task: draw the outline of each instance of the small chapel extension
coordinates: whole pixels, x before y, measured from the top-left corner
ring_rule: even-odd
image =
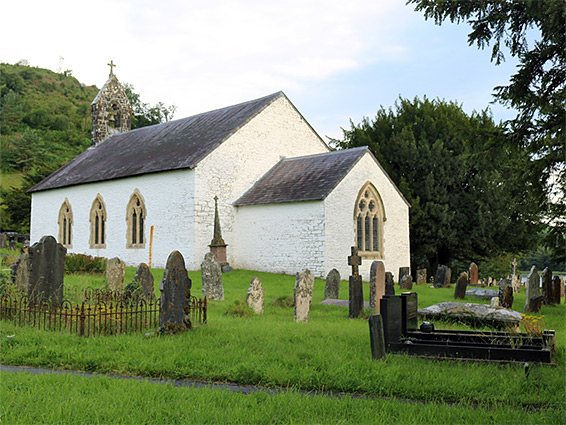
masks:
[[[409,205],[367,147],[332,152],[283,92],[162,124],[131,130],[131,107],[113,72],[93,102],[93,141],[91,147],[32,188],[31,241],[35,242],[45,235],[53,235],[72,252],[105,257],[119,257],[131,266],[148,261],[151,252],[153,267],[163,267],[171,251],[177,250],[182,253],[189,269],[198,270],[212,239],[216,207],[221,222],[227,262],[234,268],[291,274],[306,268],[321,277],[335,267],[345,277],[349,272],[346,260],[352,246],[357,246],[363,261],[360,272],[367,280],[371,261],[380,258],[391,272],[409,265]]]

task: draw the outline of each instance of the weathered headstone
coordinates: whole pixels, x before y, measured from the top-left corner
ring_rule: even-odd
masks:
[[[400,267],[399,270],[398,280],[398,284],[401,286],[403,279],[403,277],[409,274],[410,272],[410,267]]]
[[[14,283],[17,289],[23,293],[28,293],[29,283],[29,254],[30,253],[26,252],[21,255],[11,267],[12,274],[14,278]]]
[[[264,289],[262,286],[260,279],[255,275],[251,280],[246,297],[246,302],[249,307],[253,310],[255,314],[264,314]]]
[[[385,295],[395,295],[395,291],[393,274],[390,272],[386,272],[385,275]]]
[[[413,284],[412,276],[409,274],[405,274],[401,280],[400,284],[400,288],[406,290],[412,290]]]
[[[369,303],[370,309],[374,312],[379,313],[380,304],[380,300],[385,294],[385,264],[381,261],[373,261],[370,270],[370,298]]]
[[[368,319],[370,334],[370,340],[372,356],[372,360],[377,360],[381,359],[385,357],[385,344],[383,324],[382,316],[379,314],[369,316],[369,321]]]
[[[542,285],[543,305],[554,305],[554,293],[552,285],[552,272],[547,266],[542,273]]]
[[[224,300],[224,295],[222,281],[222,273],[220,265],[218,262],[214,253],[207,252],[201,265],[202,285],[202,292],[203,296],[213,300]]]
[[[514,301],[513,294],[513,289],[511,283],[511,279],[503,279],[500,284],[500,305],[505,308],[511,309]]]
[[[528,303],[525,307],[524,313],[536,313],[540,312],[543,299],[543,297],[540,293],[528,299]]]
[[[339,289],[341,277],[337,269],[331,269],[326,278],[326,282],[324,299],[339,299]]]
[[[490,303],[491,307],[499,307],[500,305],[500,297],[498,296],[496,297],[492,297]]]
[[[436,273],[434,283],[434,287],[439,288],[441,288],[445,286],[446,278],[447,280],[448,267],[444,265],[439,265]]]
[[[552,282],[552,286],[554,298],[554,304],[560,304],[561,298],[561,284],[560,277],[556,274],[553,278]]]
[[[39,303],[43,301],[47,301],[56,306],[61,305],[63,298],[63,284],[65,268],[65,258],[67,250],[62,244],[57,243],[54,237],[50,236],[43,236],[39,241],[29,248],[28,268],[29,276],[28,295],[31,303]]]
[[[310,270],[306,269],[296,274],[296,280],[294,290],[294,318],[295,322],[308,322],[309,320],[310,307],[312,302],[314,283],[314,277]]]
[[[564,278],[561,275],[560,277],[560,296],[566,298],[566,287]],[[566,300],[565,298],[565,302],[566,304]]]
[[[447,267],[446,274],[445,278],[444,287],[449,287],[451,283],[451,275],[452,269],[449,267]]]
[[[154,281],[154,277],[151,272],[147,264],[143,263],[140,263],[137,268],[133,281],[138,283],[143,289],[143,295],[146,300],[155,300]]]
[[[189,306],[189,301],[190,291],[192,283],[188,276],[183,256],[178,251],[174,251],[169,255],[164,273],[163,278],[160,282],[161,300],[160,307],[160,331],[164,333],[175,333],[187,330],[192,327],[188,313],[184,308]]]
[[[113,291],[120,291],[124,290],[125,263],[117,257],[107,260],[106,275],[106,287]]]
[[[520,274],[516,274],[512,276],[512,281],[511,283],[513,290],[514,293],[520,293],[521,283],[521,276]]]
[[[524,313],[534,312],[530,310],[531,303],[530,299],[540,294],[540,278],[536,266],[533,265],[529,274],[527,278],[526,289],[526,302],[524,308]]]
[[[417,272],[417,285],[427,284],[427,269],[418,269]]]
[[[459,277],[456,283],[455,287],[454,298],[457,299],[464,299],[466,295],[466,291],[468,283],[468,276],[466,272],[462,272]]]
[[[358,254],[358,249],[354,245],[351,249],[352,255],[348,257],[348,263],[352,268],[352,274],[349,278],[349,318],[357,318],[360,314],[363,308],[363,294],[362,277],[359,273],[359,267],[362,263],[361,258]]]
[[[476,263],[472,262],[469,267],[469,284],[472,285],[476,285],[478,284],[479,276],[479,272],[478,267]]]

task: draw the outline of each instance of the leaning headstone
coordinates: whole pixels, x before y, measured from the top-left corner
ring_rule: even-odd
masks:
[[[50,236],[44,236],[39,241],[29,248],[29,263],[28,267],[29,275],[28,296],[31,303],[39,303],[43,301],[47,301],[56,306],[61,305],[63,298],[63,283],[65,268],[65,258],[67,250],[62,244],[57,243],[54,237]]]
[[[136,271],[133,281],[138,283],[143,289],[143,295],[146,300],[155,300],[154,283],[154,278],[147,264],[143,263],[140,263]]]
[[[214,253],[209,252],[205,254],[203,262],[201,263],[202,289],[203,296],[213,300],[224,300],[224,295],[222,281],[222,273],[220,265],[218,262]]]
[[[113,257],[107,261],[106,274],[106,287],[113,291],[124,291],[125,263],[117,257]]]
[[[295,322],[309,322],[309,316],[313,293],[314,283],[314,277],[310,270],[306,269],[301,272],[296,274],[296,279],[294,291],[294,318]]]
[[[399,269],[398,282],[400,286],[401,286],[404,276],[408,275],[410,272],[410,267],[400,267]]]
[[[427,269],[418,269],[417,272],[417,285],[427,284]]]
[[[253,310],[255,314],[264,314],[264,290],[261,283],[260,279],[255,275],[251,280],[246,297],[246,302],[249,307]]]
[[[359,267],[362,263],[361,258],[358,254],[358,249],[354,245],[351,249],[352,255],[348,257],[348,263],[352,268],[352,274],[349,278],[349,318],[357,318],[360,314],[363,308],[363,294],[362,277],[359,273]]]
[[[370,298],[369,303],[370,309],[374,312],[379,313],[380,300],[385,294],[385,264],[381,261],[373,261],[370,270]]]
[[[537,294],[529,299],[528,302],[527,306],[525,306],[525,313],[536,313],[540,312],[543,299],[543,297],[541,294]]]
[[[479,275],[478,265],[473,262],[472,262],[469,267],[469,284],[472,285],[478,285]]]
[[[503,279],[500,285],[500,305],[505,308],[511,309],[514,301],[513,294],[513,290],[510,279]]]
[[[552,284],[552,272],[547,266],[542,273],[542,285],[543,305],[554,305],[554,294]]]
[[[17,289],[23,293],[28,293],[29,281],[29,254],[30,253],[26,252],[21,255],[11,267],[13,278],[14,276],[14,283]]]
[[[372,359],[377,360],[381,359],[385,357],[385,344],[383,324],[382,316],[379,314],[369,316],[370,343],[371,345]]]
[[[161,300],[160,305],[160,332],[165,333],[176,333],[184,331],[192,327],[189,316],[184,309],[189,306],[189,301],[190,291],[192,283],[188,276],[183,256],[178,251],[174,251],[169,255],[164,273],[163,278],[160,282]]]
[[[386,272],[385,275],[385,295],[395,295],[395,291],[393,274],[390,272]]]
[[[457,299],[464,299],[466,295],[466,291],[468,282],[468,276],[466,272],[462,272],[459,277],[456,283],[455,287],[454,298]]]
[[[439,265],[435,276],[434,285],[435,288],[441,288],[445,286],[448,271],[448,267],[444,265]]]
[[[552,282],[553,296],[554,300],[554,304],[560,304],[561,298],[561,284],[559,276],[555,275],[553,278]]]
[[[524,308],[524,313],[530,312],[534,312],[530,310],[531,303],[530,299],[540,294],[540,278],[536,266],[533,265],[529,274],[527,278],[526,289],[526,302]]]
[[[339,299],[339,289],[341,277],[337,269],[332,269],[328,274],[326,278],[326,283],[325,290],[324,299]]]
[[[401,280],[400,284],[400,288],[406,290],[412,290],[413,284],[412,276],[409,274],[405,274]]]

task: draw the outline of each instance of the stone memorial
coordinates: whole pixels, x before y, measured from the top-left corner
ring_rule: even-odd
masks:
[[[29,274],[28,295],[30,303],[39,303],[45,300],[55,306],[61,305],[63,298],[63,284],[65,269],[65,258],[67,250],[62,244],[57,243],[54,237],[50,236],[43,236],[40,241],[31,246],[28,251],[29,255],[28,260],[29,261],[28,270]]]
[[[415,292],[405,292],[401,294],[402,304],[402,330],[405,335],[409,330],[416,331],[418,327],[418,294]]]
[[[348,257],[348,263],[352,268],[352,276],[349,277],[349,318],[357,318],[360,314],[363,308],[363,292],[362,277],[359,273],[359,267],[362,263],[361,258],[358,254],[358,249],[354,245],[351,249],[352,255]]]
[[[26,252],[21,255],[11,267],[11,270],[16,288],[23,293],[27,294],[29,287],[29,254],[30,253]]]
[[[383,322],[384,336],[385,345],[387,350],[388,344],[400,342],[399,341],[402,335],[402,326],[403,322],[402,315],[402,300],[401,296],[389,296],[385,295],[380,302],[380,309]]]
[[[400,284],[400,288],[406,290],[412,290],[413,284],[412,276],[409,274],[405,274],[401,280]]]
[[[264,289],[259,278],[255,275],[251,280],[246,297],[246,302],[248,306],[253,310],[255,314],[264,314]]]
[[[514,301],[513,294],[513,288],[511,284],[511,279],[503,279],[500,285],[500,305],[505,308],[511,309]]]
[[[370,334],[370,338],[372,357],[373,360],[377,360],[381,359],[385,357],[385,344],[383,322],[382,317],[379,313],[375,315],[369,316],[369,321],[368,319]]]
[[[469,267],[469,284],[472,285],[478,285],[479,275],[478,265],[473,262],[472,262]]]
[[[209,252],[205,254],[203,262],[201,263],[202,285],[202,292],[203,296],[209,299],[221,301],[224,300],[224,296],[222,280],[222,273],[220,265],[216,258],[215,253]]]
[[[296,275],[296,280],[294,290],[294,318],[295,322],[309,322],[309,316],[313,293],[314,285],[314,277],[311,271],[306,269]]]
[[[499,291],[494,289],[480,288],[473,288],[466,290],[466,296],[469,296],[478,298],[486,300],[490,300],[494,297],[499,297]]]
[[[524,308],[525,313],[532,312],[534,311],[530,311],[531,302],[530,299],[540,294],[540,277],[537,270],[536,266],[533,265],[529,274],[527,278],[526,289],[526,302]],[[536,303],[532,305],[536,305]]]
[[[561,283],[560,278],[557,274],[553,277],[552,284],[553,291],[554,297],[554,304],[560,304],[561,298]]]
[[[511,310],[498,307],[494,307],[484,304],[453,302],[444,302],[418,310],[419,315],[422,319],[455,320],[457,319],[463,322],[473,324],[487,324],[498,327],[505,327],[508,325],[517,325],[522,321],[521,313]]]
[[[115,257],[107,260],[106,273],[106,287],[113,291],[124,291],[125,263],[117,257]]]
[[[216,260],[221,267],[221,272],[223,267],[229,266],[227,262],[226,249],[227,245],[224,241],[221,234],[221,229],[219,216],[218,209],[218,197],[216,196],[214,197],[215,205],[215,214],[214,221],[213,238],[209,246],[210,252],[214,254]]]
[[[427,269],[418,269],[417,272],[417,285],[422,285],[427,283]]]
[[[540,312],[543,299],[543,298],[542,294],[537,294],[529,299],[524,311],[526,313],[536,313]]]
[[[439,265],[436,273],[434,283],[434,287],[439,288],[445,287],[448,271],[449,270],[447,266],[443,265]]]
[[[565,296],[566,294],[566,286],[565,282],[564,277],[560,276],[560,292],[561,298],[564,297],[566,298]],[[565,302],[566,304],[566,300],[565,298]]]
[[[410,274],[410,267],[401,267],[399,268],[398,283],[400,286],[401,288],[401,285],[405,276]]]
[[[339,272],[335,269],[331,269],[326,278],[326,283],[325,290],[324,299],[339,299],[339,290],[341,277]]]
[[[160,332],[165,333],[175,333],[184,331],[190,329],[192,326],[188,312],[190,291],[192,283],[186,270],[183,256],[178,251],[174,251],[168,257],[164,273],[163,278],[160,282],[161,300],[160,307]]]
[[[466,272],[462,272],[459,277],[456,283],[455,287],[454,298],[457,299],[464,299],[466,295],[466,291],[468,283],[468,276]]]
[[[379,313],[380,304],[380,300],[385,294],[385,264],[381,261],[373,261],[370,270],[370,298],[369,303],[370,309],[374,312]]]
[[[491,298],[491,302],[490,303],[491,307],[499,307],[500,305],[500,297],[499,296]]]
[[[386,272],[385,275],[385,295],[395,295],[395,290],[393,274],[390,272]]]
[[[155,298],[154,281],[154,277],[151,272],[148,265],[144,263],[140,263],[137,268],[133,281],[137,283],[142,287],[143,291],[143,297],[147,300],[152,302]]]
[[[514,293],[520,293],[521,283],[521,275],[519,274],[515,274],[512,276],[512,280],[511,284]]]
[[[543,305],[554,305],[554,293],[552,285],[552,272],[547,266],[542,273],[542,285]]]

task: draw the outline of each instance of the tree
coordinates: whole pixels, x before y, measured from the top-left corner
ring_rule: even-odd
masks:
[[[531,165],[539,180],[545,183],[547,221],[550,228],[544,244],[553,251],[554,259],[564,258],[566,251],[565,237],[566,231],[566,122],[564,114],[566,107],[566,4],[563,0],[407,0],[415,6],[415,10],[424,12],[425,19],[433,18],[438,25],[447,20],[458,23],[465,22],[471,25],[473,31],[468,34],[469,45],[475,44],[482,49],[493,43],[491,60],[498,64],[504,60],[503,44],[512,56],[519,59],[518,71],[510,77],[509,85],[495,88],[495,99],[504,104],[510,106],[518,111],[517,117],[509,122],[509,135],[517,145],[526,148],[534,160]]]
[[[427,267],[434,269],[439,264],[449,264],[455,260],[477,262],[507,251],[516,252],[529,248],[536,241],[539,206],[536,198],[529,196],[528,175],[523,172],[532,161],[529,155],[515,145],[507,143],[502,126],[495,124],[486,110],[467,116],[458,103],[415,98],[414,100],[399,99],[393,108],[385,110],[382,106],[372,121],[366,118],[358,125],[351,123],[351,130],[344,130],[344,140],[339,142],[339,147],[348,148],[367,145],[411,204],[410,219],[411,264],[413,268]]]
[[[153,125],[169,121],[173,118],[176,108],[174,105],[166,106],[161,102],[159,102],[153,106],[142,102],[139,94],[135,93],[133,85],[126,83],[122,84],[122,85],[132,107],[132,129]]]

